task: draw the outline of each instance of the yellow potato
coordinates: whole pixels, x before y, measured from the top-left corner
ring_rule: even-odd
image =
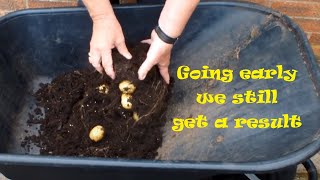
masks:
[[[121,104],[123,108],[128,109],[132,109],[132,103],[130,102],[132,98],[133,97],[129,94],[122,94],[121,99]]]
[[[122,81],[119,85],[119,88],[122,93],[128,94],[132,94],[135,90],[136,88],[132,82],[127,80]]]
[[[92,141],[97,142],[103,139],[104,135],[105,135],[105,131],[103,127],[100,125],[95,126],[91,131],[90,130],[89,137]]]
[[[97,89],[98,89],[100,93],[107,94],[108,94],[109,90],[109,87],[107,85],[103,84],[96,88]]]
[[[136,121],[138,121],[140,117],[139,116],[137,112],[134,112],[133,115],[133,119]]]

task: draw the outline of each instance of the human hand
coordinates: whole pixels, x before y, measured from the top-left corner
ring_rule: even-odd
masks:
[[[158,37],[157,33],[153,30],[151,34],[151,39],[143,40],[142,43],[146,43],[150,44],[150,47],[148,51],[146,60],[144,62],[141,66],[138,71],[138,75],[140,80],[144,80],[147,74],[154,65],[158,65],[160,73],[163,78],[168,85],[170,81],[169,69],[168,71],[168,69],[170,62],[171,53],[173,46],[172,44],[168,44],[164,42]]]
[[[126,46],[124,37],[121,26],[115,16],[107,16],[109,17],[104,17],[93,21],[93,31],[91,40],[90,44],[89,61],[96,70],[101,73],[105,72],[110,78],[115,79],[115,73],[113,68],[112,51],[113,48],[117,48],[117,49],[121,55],[130,60],[132,57]]]

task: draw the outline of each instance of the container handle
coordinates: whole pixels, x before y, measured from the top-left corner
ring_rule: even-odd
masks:
[[[307,170],[308,174],[308,179],[311,180],[318,180],[318,177],[317,170],[313,162],[311,162],[313,161],[309,159],[307,160],[306,161],[302,163],[306,170]]]

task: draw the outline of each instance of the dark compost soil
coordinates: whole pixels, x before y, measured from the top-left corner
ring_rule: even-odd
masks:
[[[114,67],[116,74],[116,79],[112,80],[108,77],[90,69],[78,70],[58,76],[49,84],[43,85],[34,95],[38,103],[37,105],[44,108],[45,118],[40,120],[31,115],[28,121],[29,125],[36,124],[40,124],[39,136],[30,136],[26,138],[26,142],[35,144],[40,147],[40,154],[79,156],[92,156],[118,158],[134,158],[153,159],[157,154],[157,150],[160,146],[162,142],[162,129],[165,120],[162,116],[165,110],[169,87],[165,83],[159,73],[157,67],[154,67],[148,74],[145,80],[141,81],[137,79],[137,73],[140,66],[145,59],[148,48],[148,45],[141,44],[129,50],[133,56],[132,60],[127,60],[121,56],[118,52],[114,51],[113,56]],[[131,80],[136,87],[132,100],[133,108],[129,110],[124,109],[121,105],[121,96],[122,92],[119,89],[119,83],[124,80]],[[101,141],[97,142],[90,140],[89,135],[90,130],[97,125],[102,125],[105,129],[105,136]],[[98,87],[105,84],[109,89],[108,94],[100,93]],[[133,112],[137,112],[140,118],[137,122],[133,118]],[[39,108],[37,108],[34,113],[39,115]]]

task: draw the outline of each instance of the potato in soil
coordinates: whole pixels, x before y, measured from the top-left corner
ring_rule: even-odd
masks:
[[[49,84],[45,85],[35,93],[39,108],[44,106],[45,112],[45,119],[36,122],[40,124],[39,136],[31,136],[26,138],[26,142],[30,143],[32,142],[41,147],[40,154],[80,156],[93,156],[117,158],[152,159],[157,155],[157,150],[162,142],[162,130],[165,120],[162,116],[165,112],[166,104],[169,93],[169,88],[163,80],[156,66],[152,68],[144,81],[138,80],[138,69],[145,59],[149,45],[141,44],[129,49],[133,56],[132,60],[128,60],[121,56],[117,51],[113,51],[113,61],[116,74],[116,80],[111,80],[107,75],[101,75],[92,68],[82,69],[63,74],[57,77]],[[119,88],[119,84],[125,80],[130,81],[136,88],[131,92],[132,97],[131,101],[132,105],[132,109],[124,109],[121,104],[121,97],[122,93]],[[92,141],[88,135],[91,129],[97,125],[101,125],[105,130],[104,138],[97,142]],[[139,121],[134,120],[134,112],[139,115]]]

